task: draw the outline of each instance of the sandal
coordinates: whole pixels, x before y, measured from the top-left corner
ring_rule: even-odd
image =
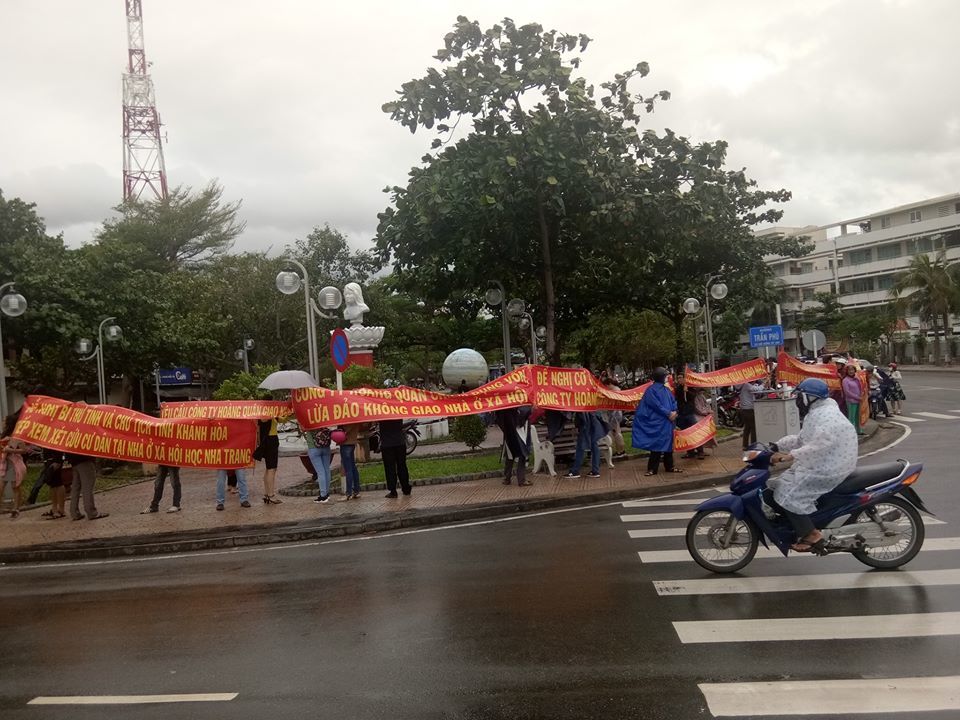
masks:
[[[41,517],[48,518],[53,518],[55,513],[54,513],[53,509],[48,511],[41,514]]]
[[[791,545],[790,548],[796,552],[808,552],[820,556],[825,556],[829,554],[826,548],[824,539],[822,537],[815,542],[804,541],[800,541]]]
[[[644,473],[644,476],[653,476],[657,475],[657,472],[653,471],[648,471]]]
[[[678,468],[673,468],[675,469],[672,469],[668,472],[675,473],[681,473],[685,472],[683,470]]]

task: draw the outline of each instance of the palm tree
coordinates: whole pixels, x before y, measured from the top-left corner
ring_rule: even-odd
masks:
[[[942,326],[946,334],[950,332],[950,313],[957,310],[960,305],[960,285],[957,281],[956,267],[948,267],[944,252],[942,251],[933,258],[926,254],[918,254],[911,261],[906,271],[898,277],[891,291],[891,295],[901,310],[908,310],[917,314],[923,322],[930,323],[934,332],[934,362],[938,365],[942,364],[940,338],[939,331]]]

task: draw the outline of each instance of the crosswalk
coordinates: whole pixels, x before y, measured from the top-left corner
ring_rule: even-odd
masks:
[[[926,422],[932,420],[945,420],[949,421],[956,420],[960,420],[960,410],[951,410],[946,413],[940,412],[914,410],[897,415],[893,415],[888,420],[892,422],[902,422],[909,425]],[[888,418],[880,418],[884,421]]]
[[[849,642],[863,643],[862,666],[840,664],[831,678],[816,661],[798,666],[799,672],[772,677],[759,665],[751,678],[751,663],[730,669],[733,677],[724,682],[710,663],[693,675],[709,716],[759,718],[789,716],[835,717],[842,715],[870,716],[943,711],[960,712],[960,661],[955,651],[947,652],[946,662],[937,662],[914,675],[876,672],[876,659],[886,657],[903,643],[960,643],[960,537],[951,536],[951,525],[937,518],[923,517],[928,531],[921,553],[908,565],[896,571],[874,572],[845,553],[819,558],[806,554],[792,554],[787,558],[761,545],[752,563],[737,574],[713,575],[695,564],[685,548],[684,533],[696,506],[718,492],[707,489],[654,499],[623,502],[619,519],[652,583],[658,602],[665,603],[673,634],[683,648],[734,648],[747,659],[750,647],[761,643],[775,653],[776,643],[783,643],[783,654],[791,658],[808,657],[803,642],[818,643],[816,653],[849,652]],[[946,608],[921,600],[932,594],[959,600]],[[807,680],[802,675],[806,668],[813,670]],[[693,656],[707,658],[714,652]]]

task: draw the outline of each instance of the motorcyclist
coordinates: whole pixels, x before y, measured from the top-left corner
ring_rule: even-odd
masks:
[[[857,435],[852,425],[829,394],[829,388],[823,380],[808,377],[796,387],[797,402],[803,422],[800,434],[783,437],[776,444],[776,451],[771,462],[776,463],[793,460],[792,466],[780,475],[768,481],[768,486],[772,491],[773,504],[787,517],[797,534],[798,542],[791,546],[794,551],[825,554],[823,535],[816,527],[809,516],[816,511],[816,500],[839,485],[856,468],[858,449]]]

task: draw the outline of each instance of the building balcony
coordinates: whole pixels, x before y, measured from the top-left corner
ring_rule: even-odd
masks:
[[[960,214],[953,213],[942,217],[933,218],[919,222],[902,224],[883,229],[878,228],[866,233],[860,232],[837,236],[835,240],[838,253],[846,250],[874,245],[914,236],[937,233],[960,228]]]

